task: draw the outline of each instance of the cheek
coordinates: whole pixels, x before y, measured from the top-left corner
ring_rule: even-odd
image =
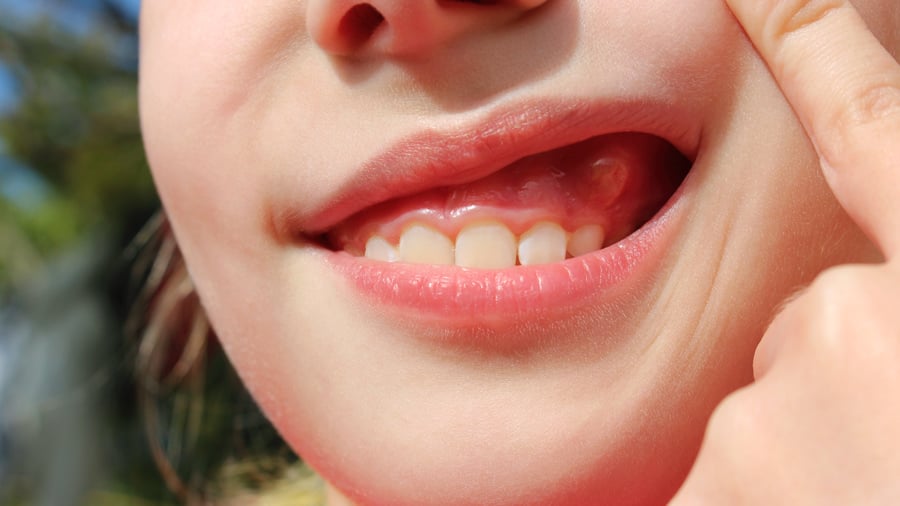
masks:
[[[295,1],[243,2],[228,5],[210,0],[174,3],[157,0],[146,0],[142,7],[140,89],[141,118],[147,154],[160,195],[201,294],[206,293],[205,280],[210,278],[227,279],[237,283],[243,276],[237,267],[242,261],[263,271],[273,248],[267,222],[262,179],[266,176],[256,150],[260,147],[249,138],[247,110],[254,107],[256,83],[263,78],[285,44],[281,33],[302,28],[302,10]]]

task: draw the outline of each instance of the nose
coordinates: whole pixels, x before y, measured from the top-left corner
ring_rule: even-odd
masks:
[[[541,6],[549,0],[310,0],[307,13],[307,28],[314,41],[325,51],[334,55],[349,56],[372,52],[395,56],[412,56],[425,53],[471,30],[497,23]]]

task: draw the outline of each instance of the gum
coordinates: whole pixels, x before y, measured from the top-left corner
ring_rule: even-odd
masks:
[[[504,223],[517,237],[539,221],[553,221],[571,232],[584,225],[600,224],[613,242],[627,236],[653,216],[674,192],[688,170],[689,162],[668,143],[654,136],[636,133],[621,133],[592,138],[572,145],[526,157],[485,178],[461,185],[442,187],[382,203],[355,215],[333,229],[327,237],[333,248],[360,255],[368,239],[376,233],[395,245],[405,228],[414,223],[426,224],[453,239],[463,227],[476,222],[489,220]]]

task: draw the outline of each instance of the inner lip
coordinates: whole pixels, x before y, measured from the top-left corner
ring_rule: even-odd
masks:
[[[400,235],[409,224],[424,224],[448,236],[452,240],[464,226],[480,220],[490,220],[505,224],[517,237],[537,222],[554,222],[571,232],[583,226],[601,224],[606,231],[606,240],[600,248],[607,247],[635,232],[657,214],[682,183],[693,163],[668,141],[647,133],[621,132],[593,137],[576,143],[521,158],[509,165],[478,180],[456,185],[441,186],[412,195],[389,200],[369,207],[349,217],[319,236],[319,244],[333,251],[345,251],[356,256],[364,255],[366,241],[375,234],[396,245]]]

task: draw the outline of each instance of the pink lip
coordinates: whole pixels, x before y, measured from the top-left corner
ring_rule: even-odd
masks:
[[[422,321],[456,329],[483,328],[502,330],[532,321],[548,321],[566,317],[579,312],[580,308],[611,302],[627,280],[643,278],[670,241],[673,218],[679,191],[660,213],[638,231],[614,245],[593,253],[554,264],[535,266],[522,266],[499,270],[464,269],[452,266],[435,266],[379,262],[341,252],[327,254],[326,261],[349,280],[363,294],[377,306],[386,305]]]
[[[555,264],[495,270],[465,269],[453,266],[434,266],[378,262],[341,252],[322,251],[326,263],[349,280],[369,305],[395,311],[399,318],[433,324],[446,329],[508,329],[527,322],[552,321],[578,314],[583,307],[615,303],[629,287],[646,281],[672,238],[673,222],[677,221],[677,202],[684,189],[684,183],[661,211],[638,231],[614,245],[596,252]],[[445,133],[428,131],[409,139],[366,164],[359,175],[326,209],[301,221],[287,212],[275,220],[293,236],[320,233],[367,207],[399,196],[410,195],[435,187],[477,180],[523,157],[608,133],[634,131],[661,136],[693,160],[699,145],[699,126],[690,122],[691,116],[669,104],[636,101],[627,103],[541,102],[499,111],[473,128]]]

